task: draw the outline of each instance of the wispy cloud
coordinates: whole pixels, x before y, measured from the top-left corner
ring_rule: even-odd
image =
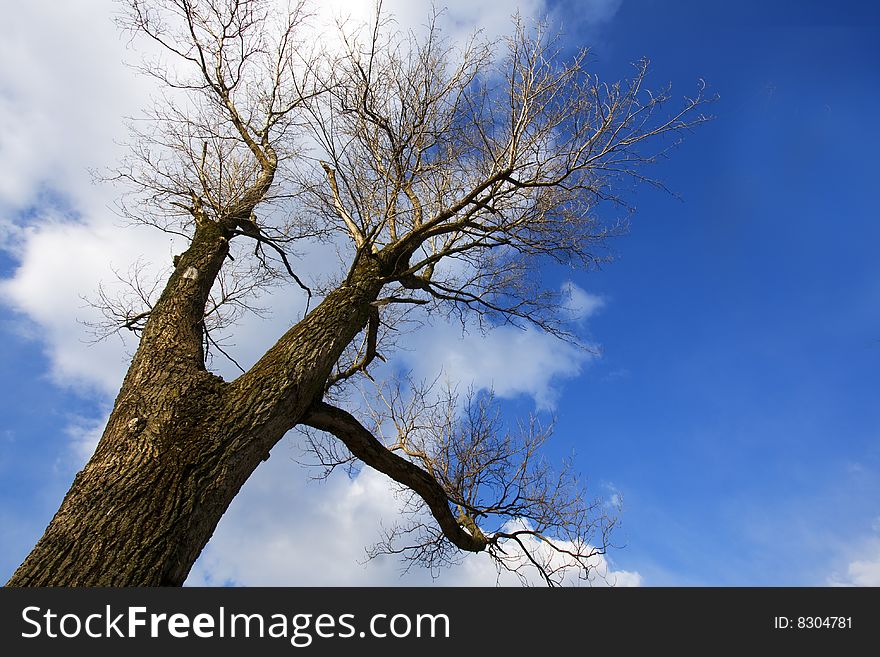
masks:
[[[95,418],[83,417],[79,416],[72,418],[65,431],[70,440],[71,455],[58,465],[59,469],[65,472],[82,467],[93,454],[102,434],[109,414]]]
[[[871,526],[872,534],[855,545],[851,545],[847,548],[851,555],[846,565],[843,573],[837,572],[828,577],[827,584],[834,586],[847,586],[876,587],[880,586],[880,515],[873,520]]]
[[[569,321],[582,324],[602,309],[606,304],[605,300],[600,296],[588,292],[571,281],[566,281],[562,286],[561,290],[563,307],[563,313]]]

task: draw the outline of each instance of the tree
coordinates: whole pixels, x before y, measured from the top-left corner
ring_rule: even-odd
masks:
[[[487,552],[508,569],[536,568],[550,585],[570,566],[588,574],[594,557],[605,550],[613,521],[585,496],[570,468],[551,469],[538,453],[549,432],[535,420],[506,432],[488,395],[458,392],[422,382],[376,382],[369,371],[393,346],[392,331],[420,325],[429,315],[476,316],[487,329],[501,322],[532,325],[572,341],[557,294],[540,281],[544,262],[592,266],[603,241],[619,227],[603,223],[595,209],[603,201],[620,202],[619,187],[628,180],[650,181],[640,169],[677,143],[682,132],[704,121],[702,92],[671,113],[661,111],[670,90],[652,94],[643,88],[648,62],[639,62],[630,81],[608,85],[588,72],[586,50],[564,61],[543,27],[514,20],[513,33],[499,48],[475,38],[459,49],[445,42],[435,22],[423,37],[399,34],[380,11],[368,27],[339,26],[339,45],[323,49],[308,45],[308,14],[302,2],[281,12],[273,0],[127,0],[122,27],[156,45],[163,54],[143,66],[168,92],[135,131],[130,156],[115,176],[130,189],[123,209],[132,219],[186,236],[188,241],[157,299],[136,280],[136,305],[120,305],[102,294],[109,324],[139,333],[139,343],[96,451],[75,480],[41,539],[9,581],[9,585],[181,585],[235,494],[285,433],[301,427],[322,464],[329,469],[355,460],[379,470],[411,492],[418,513],[376,547],[436,568],[464,552]],[[253,365],[229,382],[208,371],[209,353],[225,351],[215,333],[252,309],[260,290],[287,283],[322,299]],[[335,241],[345,264],[338,277],[319,288],[296,275],[293,249],[317,240]],[[372,387],[368,408],[353,405],[351,391],[357,385]]]

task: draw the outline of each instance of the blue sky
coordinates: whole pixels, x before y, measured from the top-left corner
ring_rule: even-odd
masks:
[[[530,410],[550,393],[554,400],[556,455],[577,452],[577,466],[599,493],[623,497],[623,522],[610,565],[648,585],[777,585],[880,584],[880,257],[880,230],[875,195],[880,126],[871,117],[880,103],[880,11],[860,2],[769,2],[712,3],[621,0],[568,1],[548,7],[566,20],[568,45],[592,44],[596,71],[609,79],[626,76],[630,61],[649,56],[655,87],[671,80],[675,97],[691,93],[700,77],[721,97],[710,109],[717,119],[701,127],[652,172],[682,197],[647,188],[635,190],[630,233],[610,244],[616,259],[600,271],[574,274],[573,282],[604,302],[588,319],[589,337],[601,347],[601,357],[565,369],[566,353],[532,340],[535,367],[550,372],[539,390],[534,383],[510,383],[511,410]],[[49,262],[39,253],[61,243],[85,253],[121,235],[134,255],[140,239],[99,218],[109,197],[89,197],[85,175],[65,176],[77,135],[61,132],[45,145],[52,167],[16,167],[0,132],[0,176],[18,182],[0,184],[2,301],[0,317],[0,578],[11,573],[45,527],[84,456],[82,451],[107,409],[124,363],[118,346],[89,347],[71,319],[97,281],[66,270],[63,249]],[[195,583],[265,583],[240,563],[256,552],[233,535],[267,530],[280,489],[314,501],[291,520],[286,531],[319,538],[323,511],[382,507],[382,481],[371,479],[298,488],[290,479],[305,476],[285,457],[273,458],[226,518],[193,577]],[[0,119],[23,127],[29,94],[48,93],[9,69],[0,72]],[[314,578],[307,583],[398,583],[394,564],[340,565],[348,580]],[[281,548],[263,560],[284,569],[301,541],[273,527],[270,544]],[[446,582],[466,584],[475,571],[467,564]],[[376,537],[357,534],[337,541],[361,548]],[[117,86],[107,116],[126,105]],[[114,69],[106,74],[122,86],[130,72]],[[160,238],[149,243],[155,254],[171,248]],[[324,548],[343,560],[358,550]],[[470,3],[474,20],[487,20],[477,3]],[[102,145],[95,157],[113,157],[112,147]],[[312,545],[314,563],[321,564],[322,545]],[[45,74],[34,54],[33,80]],[[81,61],[101,60],[97,45]],[[447,352],[439,350],[425,359],[442,362]],[[88,4],[97,15],[105,8],[96,0]],[[59,41],[64,43],[64,20],[58,19]],[[83,121],[95,122],[86,104]]]
[[[608,300],[608,308],[590,324],[604,348],[603,358],[560,400],[560,433],[581,430],[601,445],[590,471],[625,490],[627,548],[618,559],[657,584],[823,584],[840,559],[876,532],[880,486],[880,407],[876,403],[880,365],[880,261],[876,256],[880,227],[872,183],[880,128],[868,118],[878,98],[877,67],[880,62],[877,16],[848,20],[846,3],[821,12],[807,3],[789,3],[789,14],[770,3],[740,3],[738,16],[714,3],[663,19],[668,3],[625,3],[602,35],[599,59],[621,61],[648,53],[658,78],[669,78],[682,93],[693,75],[703,76],[722,97],[713,109],[718,119],[701,129],[660,168],[660,176],[684,198],[681,202],[658,193],[640,191],[631,233],[617,243],[618,261],[581,283]]]

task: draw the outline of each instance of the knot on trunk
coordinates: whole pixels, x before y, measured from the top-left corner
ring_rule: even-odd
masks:
[[[143,430],[146,425],[146,420],[142,418],[135,417],[130,420],[127,424],[127,431],[131,434],[138,434]]]

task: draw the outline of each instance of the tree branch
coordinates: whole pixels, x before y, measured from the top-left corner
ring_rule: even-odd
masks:
[[[349,213],[345,208],[342,202],[337,184],[335,171],[327,162],[321,161],[321,166],[325,171],[333,194],[334,206],[339,216],[345,223],[357,247],[360,248],[365,244],[365,237],[354,221]]]
[[[436,480],[416,465],[390,451],[369,432],[356,418],[346,411],[322,402],[318,402],[310,408],[303,421],[308,426],[333,434],[343,442],[353,454],[367,464],[417,493],[424,501],[448,540],[461,549],[472,552],[480,552],[487,548],[488,542],[485,537],[472,535],[463,528],[452,514],[446,493]]]
[[[346,370],[331,377],[326,384],[326,389],[330,388],[334,385],[349,378],[359,372],[362,372],[368,376],[367,368],[376,357],[385,362],[385,358],[377,352],[377,338],[380,320],[378,307],[374,305],[371,309],[367,327],[366,343],[364,353],[361,359],[355,363]]]

